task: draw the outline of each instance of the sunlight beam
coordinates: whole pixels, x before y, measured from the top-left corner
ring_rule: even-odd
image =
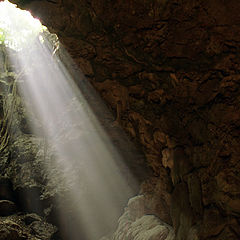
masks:
[[[133,195],[133,187],[136,183],[128,168],[124,165],[124,161],[118,151],[113,145],[94,114],[84,96],[97,94],[89,86],[84,89],[84,95],[74,82],[75,78],[80,82],[84,80],[82,75],[67,68],[65,63],[58,58],[54,51],[54,47],[48,40],[39,21],[36,19],[24,26],[23,16],[18,13],[19,9],[5,1],[0,6],[0,12],[6,17],[0,18],[0,28],[7,34],[4,43],[18,51],[16,57],[11,60],[25,73],[18,81],[20,92],[28,107],[28,111],[34,114],[41,124],[42,137],[46,139],[49,149],[54,156],[51,163],[57,171],[62,173],[61,179],[69,190],[68,195],[69,206],[61,208],[59,215],[64,217],[60,218],[61,226],[66,232],[66,237],[71,240],[79,240],[79,228],[83,229],[85,239],[94,240],[106,233],[115,225],[124,205],[127,203],[127,199]],[[69,222],[65,218],[70,206],[75,207],[71,217],[76,227],[67,231]],[[28,41],[28,48],[21,52],[23,44],[31,38],[31,45]],[[103,113],[106,109],[103,104],[96,103]],[[25,15],[24,19],[29,19],[30,13],[23,11]],[[57,200],[64,207],[63,200],[60,196]],[[39,135],[39,130],[35,129],[33,124],[33,131]],[[55,186],[58,190],[62,183]],[[54,169],[45,169],[50,173]],[[65,59],[70,60],[65,52]]]

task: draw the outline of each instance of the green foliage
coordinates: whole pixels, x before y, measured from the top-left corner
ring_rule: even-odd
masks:
[[[33,18],[29,12],[18,9],[15,5],[12,4],[6,1],[0,3],[0,43],[4,43],[7,46],[16,50],[20,50],[28,46],[30,42],[34,40],[43,29],[44,28],[38,20]]]
[[[4,44],[6,38],[5,31],[4,30],[0,28],[0,44]]]

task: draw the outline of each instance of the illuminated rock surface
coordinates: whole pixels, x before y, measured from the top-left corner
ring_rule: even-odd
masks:
[[[194,239],[235,240],[240,238],[240,208],[239,171],[240,167],[239,154],[240,145],[239,132],[240,117],[239,110],[239,93],[240,69],[239,60],[240,4],[238,0],[224,1],[219,0],[211,1],[137,1],[130,0],[118,1],[95,0],[91,1],[32,1],[15,1],[22,7],[31,10],[51,31],[55,32],[80,68],[114,113],[118,122],[126,131],[132,139],[140,145],[145,154],[148,165],[152,168],[153,174],[142,184],[141,193],[145,196],[148,213],[173,226],[177,240]],[[7,166],[7,153],[1,155],[1,166]]]
[[[154,215],[146,215],[146,212],[144,204],[144,196],[139,196],[133,198],[129,200],[128,205],[125,209],[124,213],[119,219],[119,223],[118,227],[116,231],[113,235],[108,238],[101,238],[101,240],[106,240],[110,239],[115,240],[123,239],[136,240],[174,240],[174,235],[173,228],[167,224],[163,222]]]

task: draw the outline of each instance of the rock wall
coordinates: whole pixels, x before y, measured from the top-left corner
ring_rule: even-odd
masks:
[[[176,239],[205,239],[234,240],[240,238],[240,203],[238,183],[240,179],[238,171],[240,167],[239,154],[239,89],[240,71],[239,58],[240,2],[236,0],[225,1],[221,0],[206,1],[146,0],[141,1],[129,0],[114,1],[100,0],[23,1],[19,0],[17,5],[29,10],[43,22],[49,29],[57,34],[64,45],[86,76],[115,114],[117,120],[131,137],[141,145],[149,165],[155,174],[141,186],[146,200],[145,204],[150,213],[154,214],[167,223],[172,224],[176,234]]]
[[[98,96],[92,95],[86,101],[80,96],[70,94],[63,103],[64,107],[55,113],[57,117],[48,129],[41,119],[41,114],[33,109],[39,107],[34,104],[34,100],[23,92],[30,86],[26,83],[32,80],[41,81],[46,75],[41,76],[42,78],[34,79],[36,71],[40,67],[39,60],[34,53],[36,49],[29,44],[28,48],[17,53],[12,50],[0,45],[0,100],[1,117],[0,125],[0,223],[4,229],[1,233],[4,239],[8,238],[15,239],[75,240],[79,239],[86,240],[96,240],[116,228],[117,220],[129,198],[138,192],[140,182],[151,172],[145,164],[143,155],[135,148],[119,126],[113,123],[114,119]],[[88,104],[96,105],[98,113],[104,116],[102,124],[104,131],[101,127],[93,125],[86,127],[86,122],[95,121]],[[112,134],[111,140],[124,153],[120,155],[109,142],[103,131]],[[81,82],[81,89],[88,93],[94,90],[83,78]],[[115,177],[109,192],[103,189],[111,175]],[[99,172],[105,180],[99,187],[94,179]],[[89,167],[90,161],[94,162],[102,171]],[[46,31],[44,35],[49,40],[55,37]],[[45,133],[47,130],[54,133],[49,140]],[[86,221],[89,217],[92,220],[88,222],[90,230],[85,230]],[[79,76],[72,68],[70,73],[77,77],[82,78],[81,73]],[[114,195],[118,195],[111,206],[108,204]],[[127,159],[128,169],[119,159]],[[97,148],[101,139],[107,143]],[[38,86],[38,91],[45,91],[46,87]],[[100,141],[95,141],[98,136],[96,132],[101,132]],[[107,200],[99,203],[103,193]],[[131,171],[135,173],[138,179],[133,179]],[[118,167],[109,166],[107,163],[114,165],[113,158]],[[64,51],[60,47],[58,54],[62,55]],[[109,209],[114,209],[113,213],[103,211]],[[122,192],[118,189],[121,185],[124,190]],[[81,210],[85,208],[89,209],[86,213]],[[47,90],[57,90],[55,86]],[[73,145],[78,147],[75,153]],[[89,156],[93,151],[98,153]],[[47,80],[53,80],[50,75]],[[47,64],[51,63],[52,56]],[[110,152],[104,155],[104,151]],[[106,161],[107,157],[112,161]],[[56,127],[57,131],[52,131]],[[60,149],[65,149],[61,153]],[[125,183],[123,187],[121,181]],[[78,119],[77,123],[74,119]]]
[[[20,75],[16,70],[10,59],[15,53],[11,50],[0,44],[0,109],[1,114],[0,125],[0,239],[3,240],[9,239],[14,240],[35,240],[42,239],[47,240],[54,239],[54,235],[57,231],[57,227],[47,222],[43,215],[43,208],[40,198],[40,193],[44,184],[40,168],[41,164],[35,165],[40,162],[36,158],[36,153],[39,151],[41,139],[31,134],[29,126],[26,121],[26,111],[18,92],[16,82]]]

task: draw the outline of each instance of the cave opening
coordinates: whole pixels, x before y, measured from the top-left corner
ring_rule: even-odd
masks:
[[[15,235],[19,237],[26,237],[36,236],[42,239],[67,239],[72,240],[79,239],[94,240],[108,234],[116,228],[118,219],[129,198],[138,193],[138,183],[126,162],[132,157],[136,158],[136,151],[119,127],[115,126],[114,119],[102,101],[86,80],[83,74],[78,70],[66,51],[59,41],[57,35],[50,33],[47,28],[42,26],[39,20],[33,18],[30,13],[19,9],[7,1],[0,3],[1,85],[1,102],[2,116],[1,123],[0,206],[0,220],[7,230],[3,233],[7,239]],[[126,153],[121,154],[107,132],[107,128],[114,128],[119,142]],[[98,113],[103,116],[103,120],[99,119]],[[22,231],[17,231],[18,226]]]
[[[42,25],[38,19],[33,18],[29,11],[19,9],[16,5],[15,5],[6,0],[4,2],[0,2],[0,44],[3,44],[8,47],[15,50],[15,51],[19,51],[23,49],[28,47],[35,38],[39,36],[39,33],[47,30],[47,28]]]
[[[59,240],[75,238],[83,240],[99,240],[100,236],[105,235],[101,240],[139,240],[156,239],[181,240],[192,239],[233,240],[240,239],[240,211],[239,176],[240,122],[239,106],[240,86],[239,41],[240,23],[240,0],[227,1],[157,0],[146,1],[126,0],[117,1],[101,0],[8,0],[22,9],[28,10],[48,28],[50,32],[42,30],[33,38],[32,47],[28,40],[24,50],[10,48],[9,42],[1,43],[0,60],[0,212],[0,240],[11,239],[29,239]],[[112,202],[120,199],[118,225],[112,228],[108,223],[116,221],[108,216],[114,212],[112,205],[101,207],[101,201],[108,205],[106,194],[99,186],[104,178],[106,183],[104,189],[116,186],[111,196]],[[115,175],[127,182],[135,197],[131,198],[122,196],[122,192],[115,179]],[[114,174],[111,167],[116,164],[122,174]],[[130,139],[137,143],[138,151],[133,150]],[[106,163],[105,154],[114,157]],[[102,228],[102,233],[97,234],[97,228]],[[77,195],[83,191],[85,198]],[[104,177],[99,176],[98,172],[104,172]],[[113,231],[107,235],[107,228]],[[76,167],[80,163],[86,167]],[[105,178],[105,170],[110,172]],[[93,157],[87,160],[86,155]],[[127,135],[123,134],[121,126]],[[97,235],[91,237],[89,233]]]

